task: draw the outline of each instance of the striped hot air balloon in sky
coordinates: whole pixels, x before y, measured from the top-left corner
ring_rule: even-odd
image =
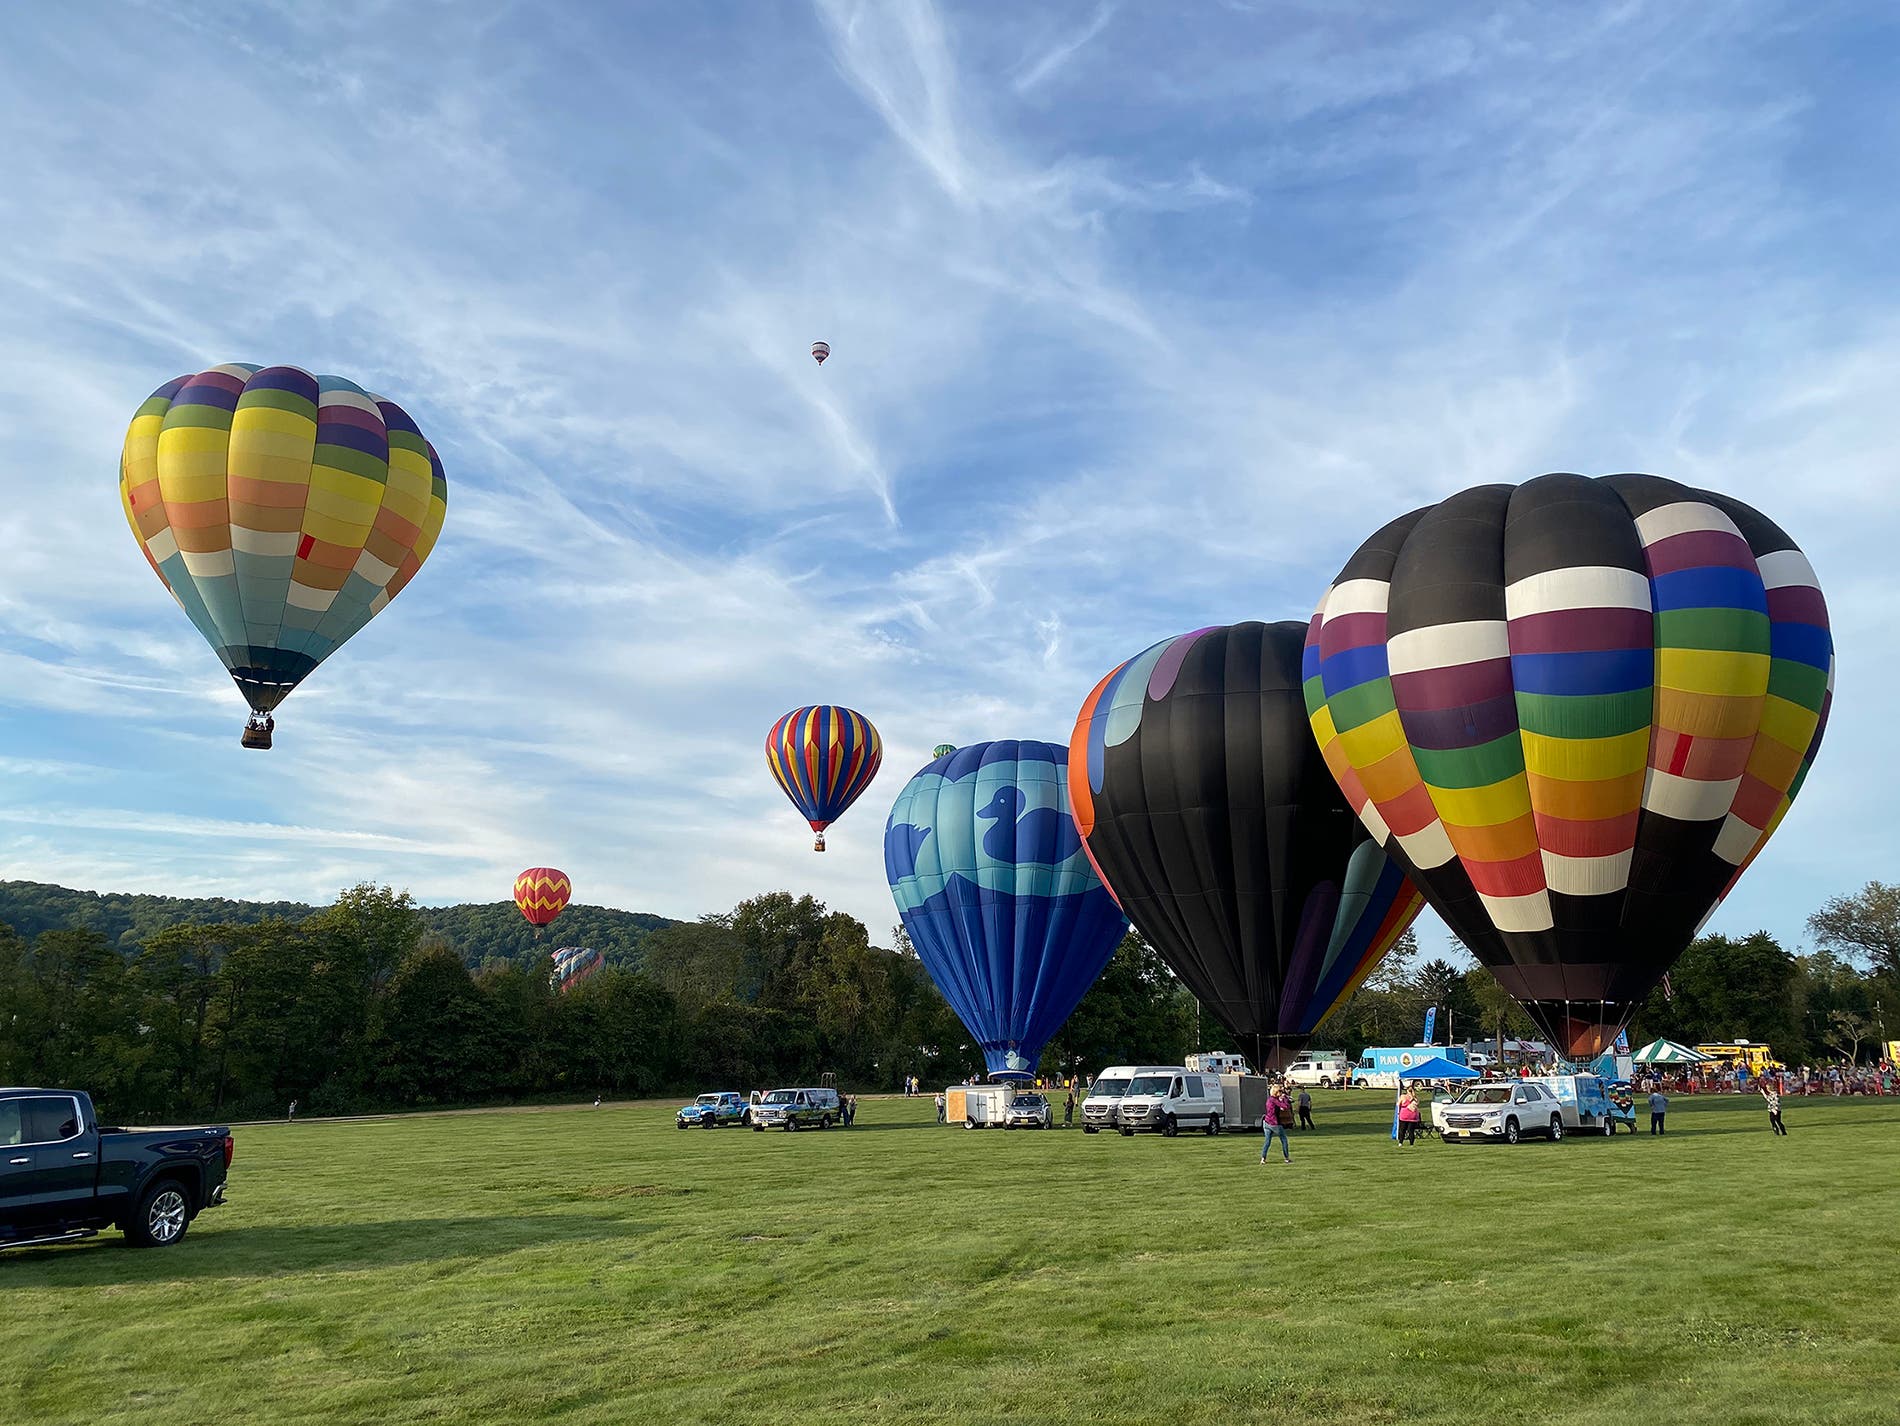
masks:
[[[821,366],[830,354],[830,347],[827,341],[820,340],[813,343],[811,349],[811,354],[816,362]]]
[[[814,850],[825,851],[825,829],[848,809],[875,777],[882,762],[882,742],[877,730],[863,714],[833,704],[802,707],[780,717],[767,736],[765,750],[768,766],[775,780],[815,832]]]
[[[552,867],[534,867],[519,873],[514,884],[514,902],[525,918],[537,928],[544,928],[559,916],[571,900],[572,888],[567,874]]]
[[[1361,545],[1322,600],[1307,635],[1303,680],[1313,731],[1340,786],[1373,835],[1408,867],[1433,909],[1572,1058],[1601,1053],[1691,940],[1782,819],[1818,750],[1832,694],[1833,648],[1825,602],[1810,563],[1783,530],[1743,502],[1652,476],[1548,474],[1524,485],[1475,487],[1391,523]]]
[[[297,367],[229,364],[167,382],[142,404],[129,426],[122,451],[120,489],[124,514],[150,564],[226,667],[253,711],[246,746],[268,747],[271,712],[308,674],[401,592],[428,557],[445,522],[447,482],[436,452],[403,409],[338,376],[314,376]]]

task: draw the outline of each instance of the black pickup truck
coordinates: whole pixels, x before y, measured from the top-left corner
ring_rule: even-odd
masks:
[[[133,1130],[100,1126],[89,1096],[80,1091],[33,1088],[0,1088],[0,1249],[77,1240],[116,1225],[134,1246],[168,1246],[181,1240],[193,1218],[205,1208],[222,1204],[235,1145],[228,1127]]]

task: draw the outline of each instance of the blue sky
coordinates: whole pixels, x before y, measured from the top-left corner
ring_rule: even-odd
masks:
[[[879,862],[882,815],[933,743],[1067,735],[1081,698],[1109,666],[1181,629],[1247,618],[1303,618],[1356,543],[1386,518],[1470,484],[1565,471],[1653,470],[1757,502],[1805,546],[1830,597],[1841,671],[1829,741],[1793,814],[1712,926],[1800,938],[1808,910],[1895,867],[1892,656],[1900,498],[1893,405],[1900,386],[1900,113],[1890,101],[1900,19],[1885,5],[1082,6],[279,3],[237,7],[33,6],[13,15],[0,65],[0,126],[12,135],[0,195],[0,485],[0,875],[111,889],[322,899],[359,878],[393,882],[428,902],[500,898],[522,865],[564,866],[584,900],[689,917],[774,886],[809,890],[882,931],[895,919]],[[116,506],[116,458],[127,418],[161,380],[231,359],[340,372],[406,405],[441,452],[451,483],[445,536],[411,588],[289,700],[270,755],[239,750],[240,698],[141,559]],[[807,701],[849,702],[881,727],[887,768],[820,857],[765,772],[760,740],[777,714]]]

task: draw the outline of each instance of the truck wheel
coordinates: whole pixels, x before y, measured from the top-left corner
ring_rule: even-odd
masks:
[[[1516,1144],[1520,1142],[1520,1127],[1517,1119],[1514,1117],[1507,1119],[1504,1130],[1504,1140],[1510,1144]]]
[[[799,1127],[796,1119],[788,1114],[785,1123],[785,1132],[795,1132]]]
[[[1614,1135],[1615,1129],[1615,1120],[1606,1117],[1605,1121],[1602,1127],[1602,1133],[1606,1136],[1610,1136]]]
[[[1333,1086],[1333,1082],[1330,1077],[1322,1076],[1320,1080],[1320,1087],[1330,1090]]]
[[[754,1132],[764,1132],[764,1125],[761,1123],[755,1123],[751,1126]]]
[[[716,1117],[708,1116],[702,1116],[701,1123],[701,1127],[709,1129],[718,1128],[719,1122]]]
[[[688,1122],[684,1119],[678,1119],[676,1122],[676,1127],[681,1130],[688,1128]]]
[[[1164,1117],[1161,1131],[1164,1137],[1174,1138],[1178,1133],[1178,1122],[1174,1116],[1169,1115]]]
[[[1221,1120],[1218,1114],[1209,1116],[1204,1132],[1210,1137],[1218,1136],[1221,1132]]]
[[[156,1182],[146,1189],[124,1231],[129,1243],[138,1248],[171,1246],[183,1238],[189,1226],[190,1210],[184,1186],[176,1179],[166,1178]]]
[[[1098,1132],[1098,1127],[1090,1124],[1084,1123],[1083,1128],[1083,1133],[1091,1135]]]
[[[1553,1142],[1560,1141],[1564,1135],[1564,1127],[1561,1116],[1553,1115],[1550,1122],[1549,1138]]]
[[[1119,1131],[1123,1137],[1132,1137],[1135,1131],[1132,1127],[1122,1127]]]

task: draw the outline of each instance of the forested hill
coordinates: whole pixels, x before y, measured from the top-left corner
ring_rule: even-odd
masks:
[[[47,930],[84,928],[98,931],[124,953],[134,954],[151,934],[171,926],[222,923],[248,924],[272,918],[299,922],[322,908],[296,902],[264,902],[122,893],[98,893],[33,882],[0,881],[0,920],[29,941]],[[449,941],[472,968],[497,959],[525,965],[543,958],[558,945],[584,945],[599,950],[611,964],[637,965],[640,943],[652,931],[673,923],[663,916],[574,904],[538,939],[511,901],[419,909],[429,930]]]

